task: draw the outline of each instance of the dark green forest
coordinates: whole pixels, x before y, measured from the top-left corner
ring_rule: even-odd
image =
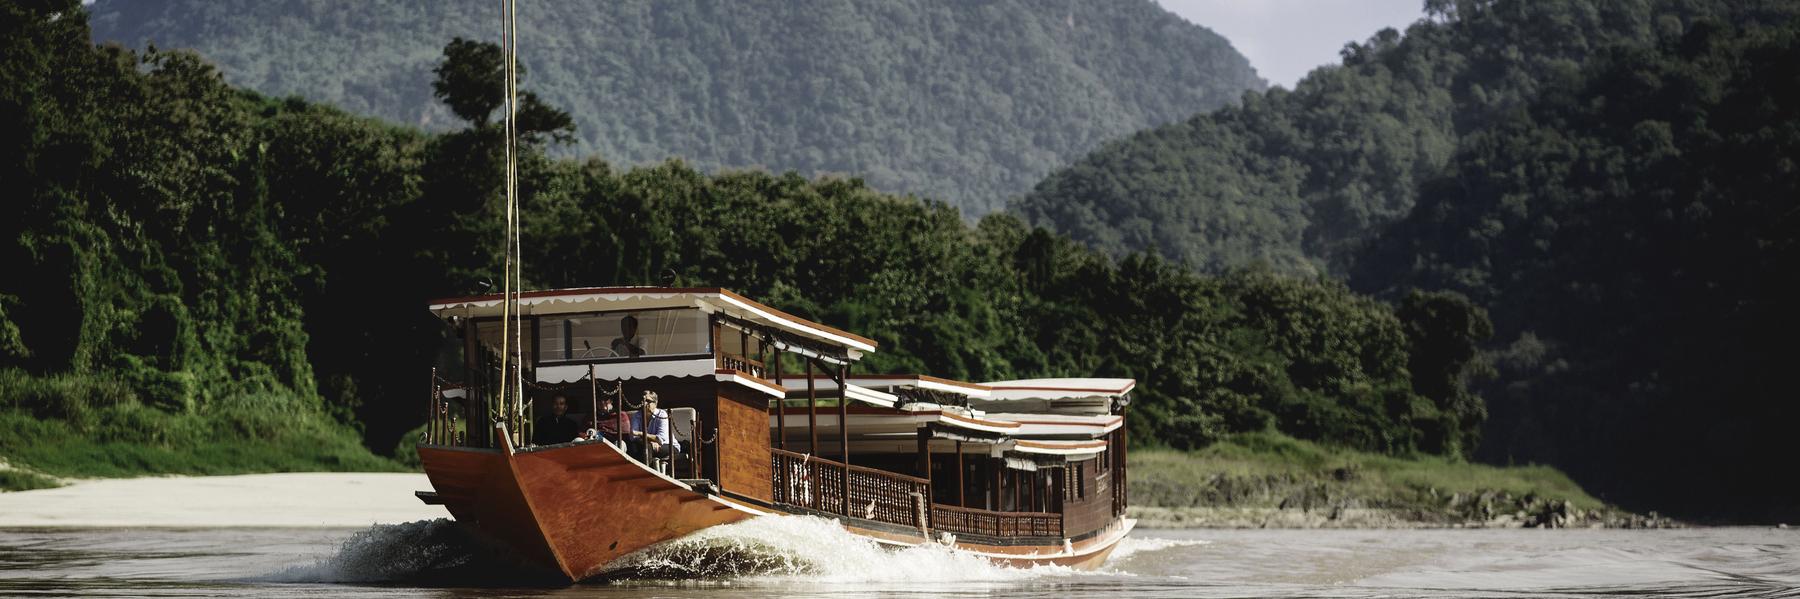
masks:
[[[13,191],[0,231],[9,276],[1,280],[0,455],[51,471],[190,471],[198,454],[213,468],[366,467],[347,453],[302,456],[312,463],[258,461],[290,444],[337,447],[342,431],[357,428],[366,447],[389,453],[422,419],[425,377],[446,332],[424,308],[427,298],[478,292],[499,270],[501,137],[480,85],[493,46],[451,44],[452,60],[435,69],[440,94],[467,120],[450,133],[424,133],[295,98],[272,98],[226,84],[218,71],[193,54],[93,45],[76,1],[46,9],[4,4],[0,120],[23,134],[5,140],[0,183]],[[1462,386],[1464,372],[1489,327],[1482,311],[1453,294],[1411,294],[1392,306],[1354,293],[1338,282],[1289,278],[1261,268],[1205,276],[1152,256],[1113,258],[1004,214],[969,223],[951,206],[876,191],[858,179],[740,171],[709,175],[679,161],[627,169],[547,155],[564,124],[555,108],[541,105],[522,167],[524,272],[530,287],[657,283],[671,270],[680,285],[723,285],[796,313],[877,338],[883,346],[859,370],[918,372],[975,380],[1060,375],[1135,377],[1140,381],[1132,428],[1140,443],[1190,449],[1233,432],[1277,430],[1292,436],[1394,455],[1466,456],[1477,446],[1482,404]],[[106,467],[77,466],[57,451],[76,452]]]
[[[1014,208],[1026,219],[1113,255],[1147,250],[1208,273],[1261,264],[1279,272],[1342,278],[1355,290],[1393,301],[1416,288],[1458,293],[1491,314],[1494,336],[1470,369],[1490,412],[1477,458],[1494,463],[1550,463],[1566,469],[1596,493],[1630,507],[1763,519],[1800,512],[1800,483],[1782,473],[1800,449],[1786,429],[1798,416],[1782,365],[1796,361],[1795,243],[1800,237],[1800,192],[1793,163],[1800,138],[1795,2],[1433,1],[1425,3],[1427,17],[1401,33],[1390,29],[1344,49],[1342,65],[1315,70],[1294,89],[1247,95],[1242,104],[1119,140],[1049,177]]]
[[[528,86],[576,118],[578,143],[551,152],[564,157],[598,155],[617,165],[645,165],[677,157],[706,172],[739,167],[858,177],[875,189],[941,199],[975,217],[997,210],[1050,172],[1111,138],[1215,108],[1264,85],[1245,60],[1220,36],[1168,13],[1150,1],[1010,0],[976,2],[764,0],[726,3],[636,2],[542,2],[519,13]],[[103,0],[92,6],[95,40],[197,50],[220,68],[229,82],[275,96],[294,95],[433,131],[449,131],[461,124],[431,96],[431,67],[452,37],[497,40],[497,8],[489,2],[316,1]]]

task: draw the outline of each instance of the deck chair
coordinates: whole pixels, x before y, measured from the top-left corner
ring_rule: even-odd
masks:
[[[689,407],[671,408],[666,410],[669,414],[669,423],[671,427],[671,437],[679,443],[683,453],[674,455],[669,461],[670,463],[661,465],[661,469],[666,475],[674,476],[675,466],[672,462],[685,460],[689,464],[688,473],[693,473],[692,462],[694,449],[695,423],[698,419],[696,409]]]

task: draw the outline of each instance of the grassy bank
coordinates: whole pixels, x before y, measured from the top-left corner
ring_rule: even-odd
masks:
[[[1272,433],[1238,434],[1199,451],[1142,450],[1131,454],[1130,485],[1134,514],[1150,526],[1235,527],[1289,526],[1298,527],[1431,526],[1621,526],[1657,524],[1616,510],[1590,495],[1560,471],[1546,466],[1500,467],[1456,462],[1432,456],[1401,458],[1328,447]]]
[[[245,393],[217,399],[190,410],[173,410],[145,405],[127,384],[101,376],[67,375],[41,377],[0,370],[0,458],[7,464],[0,468],[0,490],[22,490],[55,485],[55,477],[117,477],[162,474],[230,474],[290,471],[403,471],[402,465],[367,451],[353,431],[333,421],[304,398],[279,392]]]

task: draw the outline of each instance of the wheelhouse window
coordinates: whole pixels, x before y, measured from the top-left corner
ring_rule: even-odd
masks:
[[[690,355],[705,355],[711,353],[708,317],[698,309],[546,315],[537,317],[537,349],[542,363],[585,362]]]

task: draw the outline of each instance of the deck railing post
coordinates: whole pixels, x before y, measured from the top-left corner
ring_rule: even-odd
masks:
[[[807,383],[808,411],[809,453],[815,457],[819,456],[816,414],[817,416],[817,399],[814,372],[814,366],[812,360],[803,356],[806,367],[805,375]]]
[[[848,365],[847,361],[839,366],[837,373],[839,395],[838,400],[838,421],[840,437],[841,460],[845,468],[845,476],[842,482],[841,496],[844,497],[843,511],[844,515],[850,515],[850,505],[849,498],[850,494],[849,469],[851,462],[848,431],[847,395],[848,379]]]

